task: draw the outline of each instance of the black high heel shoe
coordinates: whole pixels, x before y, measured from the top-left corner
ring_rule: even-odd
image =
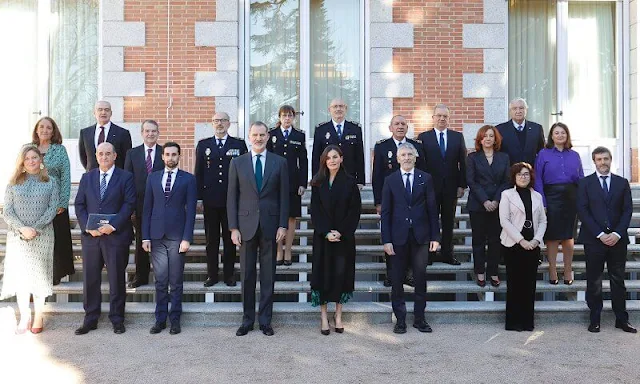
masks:
[[[337,328],[339,327],[334,327],[335,332],[338,333],[342,333],[344,332],[344,328],[343,327]],[[334,317],[334,325],[335,323],[335,315]]]

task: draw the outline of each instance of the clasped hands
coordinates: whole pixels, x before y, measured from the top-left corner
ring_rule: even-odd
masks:
[[[329,242],[340,242],[341,234],[339,231],[335,230],[330,230],[325,237]]]
[[[99,237],[103,235],[108,235],[115,231],[115,228],[109,224],[104,224],[97,229],[95,230],[86,230],[87,233],[94,237]]]
[[[496,210],[499,206],[499,203],[496,201],[492,201],[488,200],[483,203],[484,208],[488,211],[486,212],[492,212]]]
[[[231,239],[234,245],[239,246],[241,246],[242,238],[240,231],[237,229],[232,229],[231,232]],[[276,242],[280,242],[284,240],[286,236],[287,229],[280,226],[277,230],[276,235],[276,239],[275,237]]]
[[[608,246],[614,246],[620,239],[617,235],[613,233],[608,233],[610,234],[605,234],[601,236],[599,238],[601,242]]]
[[[392,243],[386,243],[383,245],[385,253],[391,256],[396,254],[395,253],[394,248]],[[431,241],[429,244],[429,252],[436,252],[439,246],[440,245],[438,241]]]
[[[530,241],[528,241],[524,239],[523,239],[521,240],[520,240],[519,244],[523,249],[528,250],[532,250],[536,248],[540,244],[538,240],[534,239]]]
[[[20,232],[22,239],[27,240],[31,240],[36,237],[38,233],[33,227],[29,227],[25,226],[26,227],[21,227],[17,230]]]
[[[190,242],[186,240],[182,240],[179,247],[179,253],[185,253],[189,250],[190,246]],[[142,243],[142,247],[145,252],[151,252],[151,241],[149,240],[143,240]]]

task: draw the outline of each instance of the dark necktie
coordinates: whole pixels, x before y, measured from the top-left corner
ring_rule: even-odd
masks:
[[[608,195],[609,191],[609,189],[607,183],[607,176],[600,176],[600,177],[602,180],[602,188],[605,194],[605,196]]]
[[[217,145],[219,149],[222,149],[223,147],[222,139],[216,139],[218,140],[218,144]]]
[[[263,178],[262,171],[261,154],[257,154],[256,157],[255,172],[255,176],[256,184],[258,192],[261,190]]]
[[[288,141],[289,134],[289,130],[285,130],[284,133],[284,137],[285,141]]]
[[[104,142],[105,140],[105,130],[104,126],[100,126],[100,133],[98,137],[98,145]]]
[[[522,132],[523,130],[523,126],[521,125],[519,125],[518,128],[517,128],[519,132]]]
[[[411,192],[410,177],[410,173],[405,173],[404,176],[406,177],[405,186],[405,198],[408,204],[412,203],[411,202]]]
[[[146,170],[148,174],[152,172],[152,165],[153,167],[151,156],[152,149],[147,149],[147,154],[145,162],[146,166]]]
[[[107,183],[106,181],[107,173],[102,173],[102,176],[100,184],[100,200],[102,201],[107,188]]]
[[[444,132],[440,132],[439,144],[441,155],[444,159],[446,150],[445,145],[444,136]]]
[[[172,176],[172,171],[168,171],[167,173],[167,177],[164,189],[164,194],[165,198],[168,198],[171,190],[171,183],[172,179],[171,174]]]
[[[341,124],[337,124],[336,126],[337,132],[337,134],[340,140],[342,137],[342,126]]]

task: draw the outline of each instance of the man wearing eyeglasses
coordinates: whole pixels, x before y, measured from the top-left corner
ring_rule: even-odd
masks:
[[[362,130],[360,124],[345,120],[348,107],[342,99],[333,99],[330,104],[329,109],[332,119],[326,123],[322,123],[316,126],[315,130],[312,155],[312,176],[318,172],[319,166],[319,160],[322,153],[327,146],[332,144],[340,147],[343,153],[343,164],[346,171],[355,178],[360,188],[365,184],[364,164],[364,154],[362,134]]]
[[[195,176],[198,188],[198,199],[202,200],[204,211],[204,223],[206,239],[207,269],[208,277],[204,283],[205,288],[218,283],[218,256],[220,241],[220,231],[222,230],[223,251],[222,256],[224,282],[228,286],[236,286],[234,271],[236,248],[231,239],[231,235],[228,226],[226,203],[227,195],[229,165],[231,160],[247,152],[247,147],[244,140],[227,135],[230,124],[229,115],[224,112],[216,112],[213,117],[214,136],[200,141],[196,148]]]

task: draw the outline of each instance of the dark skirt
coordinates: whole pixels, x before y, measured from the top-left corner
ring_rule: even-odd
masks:
[[[312,266],[311,286],[312,292],[312,305],[315,306],[332,302],[344,304],[351,298],[354,290],[355,274],[355,237],[343,234],[340,242],[333,243],[326,240],[322,234],[318,233],[314,233],[313,245]]]
[[[544,238],[546,240],[565,240],[575,238],[577,213],[576,200],[576,191],[577,189],[575,184],[568,183],[566,184],[553,184],[544,186],[544,191],[547,207],[547,226]]]
[[[298,195],[297,191],[290,193],[289,200],[289,215],[288,217],[292,218],[296,218],[301,217],[301,202],[302,196]]]
[[[53,262],[53,277],[54,281],[57,281],[64,277],[75,273],[73,252],[72,247],[72,242],[70,230],[70,222],[68,210],[66,210],[60,214],[56,215],[53,221],[54,235],[55,236]]]
[[[540,255],[540,248],[538,247],[533,250],[525,250],[517,244],[512,247],[502,247],[503,252],[506,265],[507,279],[507,290],[506,303],[505,326],[506,330],[519,330],[531,331],[534,327],[534,312],[536,285],[538,262]]]

